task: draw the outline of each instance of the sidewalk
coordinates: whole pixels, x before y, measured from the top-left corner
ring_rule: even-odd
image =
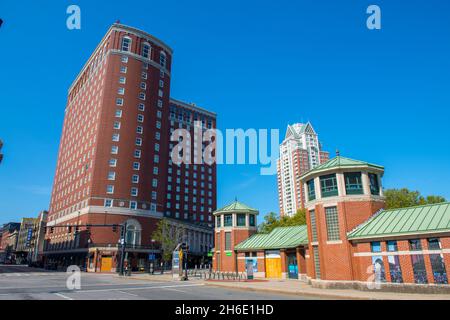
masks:
[[[370,291],[349,290],[327,289],[312,288],[311,286],[303,282],[292,280],[270,280],[262,282],[247,282],[225,281],[219,281],[209,280],[204,282],[205,284],[210,286],[227,287],[244,290],[255,291],[259,291],[279,293],[299,295],[318,297],[327,299],[376,300],[450,300],[450,295],[438,294],[413,294],[405,293],[381,292],[376,290]]]

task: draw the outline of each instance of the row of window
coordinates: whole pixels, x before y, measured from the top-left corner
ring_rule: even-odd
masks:
[[[347,195],[363,194],[364,193],[362,181],[362,172],[348,172],[344,174],[346,196]],[[320,183],[321,197],[323,198],[327,197],[338,196],[338,186],[336,174],[331,174],[325,175],[319,178]],[[378,180],[378,175],[373,173],[368,174],[370,185],[370,193],[373,195],[380,195],[380,188]],[[316,200],[315,181],[316,180],[312,179],[307,182],[307,187],[308,201]]]
[[[337,207],[325,207],[325,216],[327,232],[327,241],[335,241],[340,240],[339,226],[338,213]],[[318,242],[317,230],[317,226],[315,214],[315,210],[309,210],[310,222],[311,226],[312,238],[312,242]]]
[[[222,224],[222,216],[217,216],[216,219],[216,226],[217,228],[224,227],[233,227],[233,219],[232,214],[226,214],[224,215],[223,216],[223,225]],[[236,214],[236,226],[239,227],[247,227],[247,226],[246,214]],[[248,226],[255,227],[256,225],[256,219],[255,215],[251,214],[248,215],[249,219],[249,224]]]
[[[141,49],[141,56],[147,59],[151,59],[151,55],[152,51],[151,45],[146,42],[142,44]],[[121,50],[125,52],[130,52],[131,50],[132,39],[128,36],[124,36],[122,39]],[[164,51],[160,51],[159,62],[162,67],[166,67],[167,59],[166,53]]]
[[[443,254],[429,254],[434,283],[439,284],[448,284],[448,279]],[[415,283],[424,284],[428,283],[428,277],[423,254],[412,254],[411,259]],[[403,283],[403,278],[402,270],[398,255],[388,255],[387,257],[391,282],[396,283]],[[385,266],[381,255],[374,255],[372,258],[372,262],[377,280],[381,282],[386,282]],[[440,238],[429,238],[427,241],[429,250],[441,250]],[[421,239],[412,239],[408,240],[410,251],[418,251],[422,250]],[[386,241],[386,247],[388,252],[398,252],[397,241]],[[381,242],[377,241],[371,243],[371,251],[375,253],[381,252]]]

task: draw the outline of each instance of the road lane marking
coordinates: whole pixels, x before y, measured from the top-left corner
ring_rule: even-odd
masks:
[[[58,296],[67,300],[74,300],[74,299],[64,295],[60,293],[54,293],[54,295]]]
[[[120,293],[126,294],[132,296],[138,297],[140,295],[130,293],[123,291],[117,291]]]
[[[183,293],[187,293],[184,291],[172,288],[163,288],[166,290],[179,292]]]
[[[180,285],[162,286],[140,287],[122,288],[102,289],[82,290],[75,291],[75,292],[80,293],[98,292],[113,291],[124,291],[122,290],[132,291],[141,290],[158,289],[176,288],[191,287],[204,286],[204,284],[193,284],[191,285]]]

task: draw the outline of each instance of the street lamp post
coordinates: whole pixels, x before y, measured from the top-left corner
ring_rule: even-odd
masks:
[[[121,247],[121,251],[120,270],[120,274],[123,275],[124,275],[124,266],[125,256],[126,238],[126,230],[127,226],[126,221],[125,223],[121,225],[121,237],[120,241]]]

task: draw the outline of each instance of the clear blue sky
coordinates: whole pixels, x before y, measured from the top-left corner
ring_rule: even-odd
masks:
[[[218,113],[219,128],[279,128],[283,137],[288,123],[311,121],[326,149],[333,153],[338,148],[342,155],[385,165],[384,185],[388,188],[408,187],[426,194],[438,194],[450,199],[450,135],[449,131],[450,109],[450,2],[439,0],[377,0],[219,1],[61,1],[1,1],[0,16],[5,22],[0,30],[1,51],[0,104],[0,136],[5,142],[5,160],[0,166],[0,222],[18,220],[24,216],[35,216],[40,210],[48,208],[68,87],[112,22],[118,19],[123,23],[145,30],[168,43],[174,50],[172,97],[194,102]],[[261,215],[269,211],[278,211],[276,176],[259,176],[259,166],[223,166],[218,171],[218,206],[225,204],[236,198],[261,210]],[[82,30],[70,32],[66,27],[66,7],[71,4],[80,5],[82,12]],[[382,10],[382,31],[369,31],[366,27],[366,8],[371,4],[378,4]]]

